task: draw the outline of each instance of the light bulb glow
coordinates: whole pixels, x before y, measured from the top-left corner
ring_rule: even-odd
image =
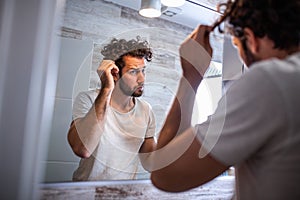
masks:
[[[185,0],[161,0],[161,3],[166,6],[171,7],[177,7],[182,6],[185,2]]]
[[[160,10],[159,10],[152,8],[144,8],[146,9],[141,9],[139,12],[139,14],[145,17],[152,18],[159,17],[161,14]]]
[[[141,0],[141,7],[139,11],[139,14],[145,17],[152,18],[159,17],[161,14],[161,1],[159,0]]]

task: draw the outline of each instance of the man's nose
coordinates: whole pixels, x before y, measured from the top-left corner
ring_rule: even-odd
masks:
[[[139,71],[137,81],[139,83],[143,83],[145,80],[145,74],[141,71]]]

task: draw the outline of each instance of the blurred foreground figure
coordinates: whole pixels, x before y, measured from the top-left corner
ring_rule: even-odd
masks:
[[[180,52],[183,74],[177,94],[159,137],[156,151],[144,156],[150,157],[150,161],[142,163],[152,171],[151,178],[153,184],[162,190],[175,192],[184,191],[201,185],[213,179],[225,171],[231,166],[235,166],[236,182],[236,190],[234,199],[265,200],[300,199],[299,183],[300,179],[300,57],[299,49],[300,30],[300,0],[295,0],[235,0],[222,5],[225,9],[224,14],[214,26],[199,26],[181,45]],[[240,57],[249,68],[246,74],[238,80],[234,82],[221,99],[215,112],[203,123],[191,128],[191,117],[196,91],[211,60],[212,51],[209,41],[209,34],[216,27],[222,32],[231,34],[233,43],[239,51]],[[224,23],[224,30],[219,26]]]

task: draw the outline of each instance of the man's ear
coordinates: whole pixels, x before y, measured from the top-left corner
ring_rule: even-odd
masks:
[[[244,28],[244,34],[246,38],[246,43],[248,47],[248,48],[252,53],[256,54],[258,52],[259,48],[259,41],[255,36],[252,30],[248,28]]]

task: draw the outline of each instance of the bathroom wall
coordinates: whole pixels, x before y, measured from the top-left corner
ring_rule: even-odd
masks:
[[[119,6],[104,0],[93,0],[88,1],[76,0],[67,0],[66,3],[64,22],[60,32],[57,33],[61,39],[61,52],[57,90],[55,98],[55,107],[50,138],[48,158],[42,163],[47,167],[44,182],[70,181],[79,160],[72,152],[67,142],[67,132],[71,120],[72,100],[80,90],[86,90],[95,88],[99,86],[99,80],[96,70],[102,59],[100,49],[114,37],[119,38],[131,39],[138,35],[149,41],[154,51],[154,56],[153,61],[149,63],[143,98],[151,104],[156,116],[157,128],[158,132],[174,97],[181,74],[181,69],[178,57],[178,47],[185,38],[192,30],[191,28],[161,19],[147,19],[139,16],[137,12],[131,9]],[[207,81],[207,87],[210,88],[210,94],[213,104],[208,112],[212,112],[221,93],[221,77],[216,77]],[[214,49],[213,61],[221,63],[222,59],[223,39],[212,37],[212,45]],[[200,120],[194,119],[194,123]]]
[[[45,181],[50,182],[63,181],[67,181],[71,180],[72,174],[78,165],[79,158],[74,155],[67,142],[67,133],[72,117],[71,110],[72,112],[72,103],[73,97],[80,91],[89,89],[89,81],[92,59],[93,45],[93,41],[70,39],[72,38],[61,38],[61,43],[59,65],[57,87],[55,97],[55,102],[49,144],[48,158],[44,163],[46,171],[45,177]]]

